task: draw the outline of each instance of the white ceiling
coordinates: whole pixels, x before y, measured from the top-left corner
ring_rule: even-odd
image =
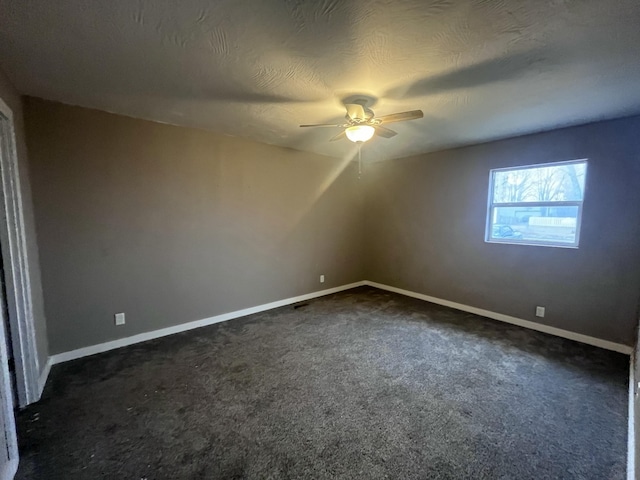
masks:
[[[340,122],[345,112],[339,100],[352,93],[364,93],[379,98],[373,110],[379,115],[422,108],[426,118],[390,126],[400,134],[391,139],[375,138],[362,151],[368,160],[392,158],[601,119],[640,113],[640,2],[636,0],[355,0],[349,1],[327,0],[112,0],[108,1],[64,0],[0,0],[0,64],[21,93],[141,118],[194,127],[338,157],[352,150],[348,140],[329,143],[328,139],[340,130],[298,128],[301,123]]]

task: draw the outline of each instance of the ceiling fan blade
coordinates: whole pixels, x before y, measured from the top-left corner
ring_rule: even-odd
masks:
[[[346,134],[344,130],[339,133],[331,138],[329,141],[331,142],[339,140],[346,137]]]
[[[365,111],[362,105],[358,104],[344,104],[347,110],[347,114],[352,120],[356,120],[361,121],[366,120],[366,116]]]
[[[424,114],[421,110],[415,110],[382,116],[376,118],[383,124],[396,122],[405,121],[416,119],[423,118]]]
[[[344,127],[344,125],[342,124],[308,124],[304,125],[300,125],[300,127]]]
[[[376,133],[377,135],[386,138],[391,138],[397,135],[397,132],[394,131],[390,129],[381,126],[377,126],[375,127]]]

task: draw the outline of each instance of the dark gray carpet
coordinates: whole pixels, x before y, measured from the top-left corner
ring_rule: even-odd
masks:
[[[282,308],[53,367],[43,399],[18,415],[21,461],[18,479],[223,479],[308,478],[381,479],[625,479],[628,357],[378,290],[364,287],[311,301],[305,306]]]

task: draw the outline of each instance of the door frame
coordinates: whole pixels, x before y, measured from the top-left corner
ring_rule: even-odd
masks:
[[[32,294],[23,210],[22,192],[19,173],[13,112],[0,97],[0,133],[6,140],[0,147],[0,245],[4,266],[7,295],[8,321],[15,366],[18,404],[21,408],[40,399],[39,376],[40,368],[35,335],[32,301]]]
[[[7,443],[9,460],[6,464],[0,466],[0,480],[12,480],[18,468],[19,458],[16,429],[15,424],[12,388],[7,362],[8,356],[7,347],[5,341],[5,329],[1,324],[0,327],[0,414],[2,417],[3,431],[0,435],[4,435]],[[4,318],[4,312],[0,308],[0,322],[4,323],[7,319]]]

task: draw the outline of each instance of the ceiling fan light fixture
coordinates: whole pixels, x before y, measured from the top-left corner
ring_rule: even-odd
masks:
[[[367,125],[357,125],[346,128],[345,132],[348,139],[353,142],[365,142],[371,139],[375,132],[374,127]]]

